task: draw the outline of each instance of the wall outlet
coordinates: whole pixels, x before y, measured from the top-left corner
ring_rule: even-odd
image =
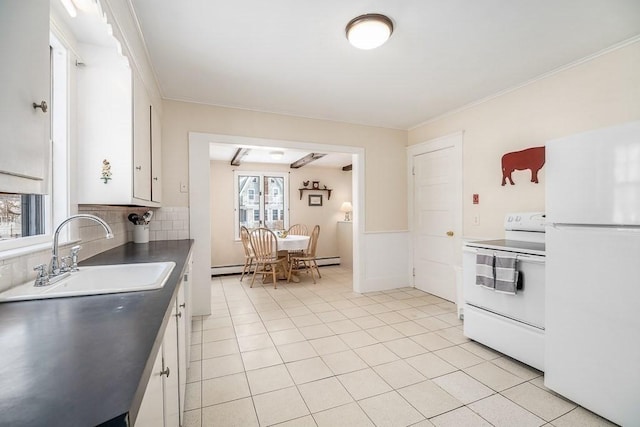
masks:
[[[187,193],[188,191],[188,184],[184,182],[180,182],[180,192],[183,193]]]
[[[480,218],[478,214],[475,214],[473,217],[473,225],[478,226],[476,225],[480,225]]]

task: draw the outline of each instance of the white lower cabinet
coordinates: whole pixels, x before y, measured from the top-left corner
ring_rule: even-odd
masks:
[[[178,427],[183,425],[184,401],[186,386],[186,378],[188,365],[187,352],[187,325],[191,321],[187,313],[188,303],[185,295],[187,274],[184,279],[180,284],[177,295],[172,305],[171,318],[164,333],[162,346],[156,357],[151,376],[147,385],[141,405],[134,423],[135,427]]]
[[[163,388],[163,362],[162,351],[159,351],[154,363],[152,372],[144,394],[144,397],[135,421],[135,426],[164,426],[164,411]]]

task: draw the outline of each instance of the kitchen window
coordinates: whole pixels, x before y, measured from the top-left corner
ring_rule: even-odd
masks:
[[[260,227],[266,227],[273,230],[280,230],[288,228],[288,197],[284,197],[288,192],[288,173],[235,171],[234,175],[235,195],[235,238],[239,240],[240,236],[239,230],[242,225],[250,229]]]

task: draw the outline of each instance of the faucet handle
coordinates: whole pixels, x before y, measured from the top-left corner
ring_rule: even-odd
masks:
[[[70,264],[72,261],[72,257],[70,256],[66,256],[61,258],[60,265],[60,272],[63,273],[70,271]]]
[[[38,272],[35,281],[34,286],[45,286],[49,284],[49,280],[48,265],[46,264],[39,264],[34,267],[33,270]]]
[[[79,270],[78,265],[78,254],[82,246],[78,245],[71,247],[71,253],[70,251],[71,259],[70,271],[75,272]]]

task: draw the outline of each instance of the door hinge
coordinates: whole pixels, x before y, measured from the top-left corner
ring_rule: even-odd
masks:
[[[412,166],[412,175],[415,176],[415,166]]]
[[[415,271],[415,266],[412,270],[412,276],[415,277],[416,276]]]

